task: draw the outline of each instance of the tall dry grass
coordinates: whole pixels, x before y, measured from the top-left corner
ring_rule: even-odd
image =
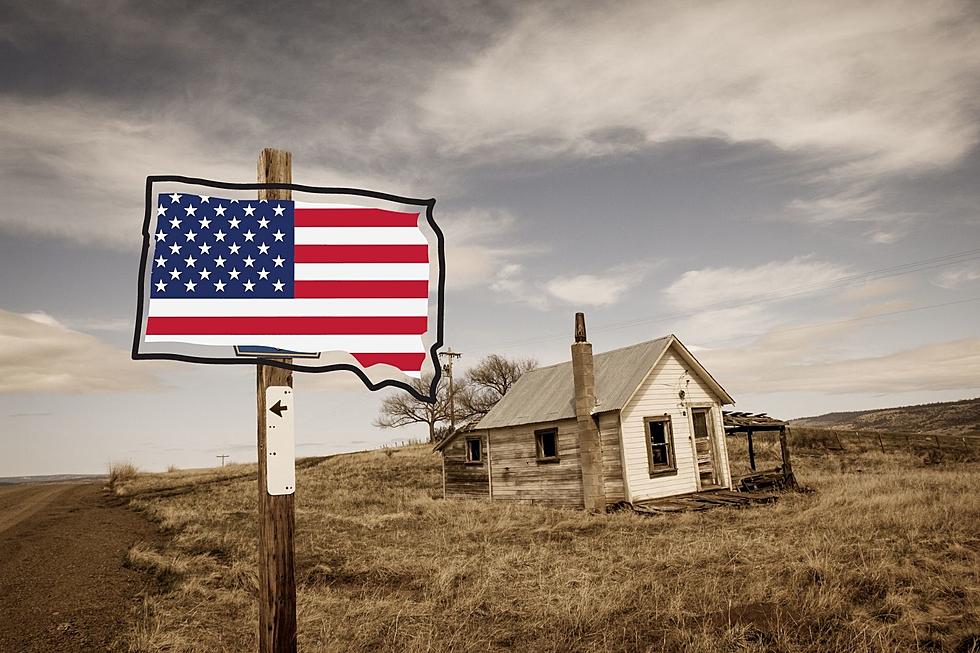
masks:
[[[980,466],[969,463],[930,465],[904,454],[802,452],[794,460],[799,478],[815,492],[785,495],[774,505],[654,517],[623,513],[601,515],[503,503],[442,501],[439,458],[423,447],[410,447],[390,456],[377,452],[334,457],[300,471],[297,486],[296,561],[300,650],[307,651],[787,651],[813,651],[980,650]],[[256,642],[256,485],[254,476],[208,478],[176,471],[153,480],[143,476],[119,489],[174,535],[164,559],[194,560],[163,593],[148,597],[131,637],[133,651],[254,650]],[[183,478],[186,492],[173,493]]]
[[[108,466],[108,484],[111,489],[115,490],[123,485],[123,484],[133,480],[139,473],[138,468],[130,462],[127,461],[123,462],[111,462]]]

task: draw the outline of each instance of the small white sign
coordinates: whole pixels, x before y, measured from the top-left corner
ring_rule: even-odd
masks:
[[[295,493],[295,443],[294,428],[293,389],[288,386],[269,386],[266,390],[266,446],[267,468],[267,492],[271,495],[286,495]]]

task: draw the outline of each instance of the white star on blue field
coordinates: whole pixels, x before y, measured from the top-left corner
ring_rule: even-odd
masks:
[[[292,201],[269,202],[265,200],[249,202],[175,193],[159,196],[156,221],[157,228],[153,235],[153,256],[151,274],[151,298],[289,298],[293,296],[294,256]]]

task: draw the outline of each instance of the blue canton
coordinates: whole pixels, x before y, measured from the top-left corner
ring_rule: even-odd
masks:
[[[212,197],[174,193],[158,195],[156,233],[150,235],[153,243],[151,282],[151,298],[292,298],[294,294],[294,206],[291,200],[230,200]]]

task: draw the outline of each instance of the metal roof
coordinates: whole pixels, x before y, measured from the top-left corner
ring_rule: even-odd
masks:
[[[525,424],[553,421],[575,417],[572,363],[568,361],[556,365],[536,369],[524,374],[511,389],[477,425],[478,429],[495,428]],[[621,410],[672,342],[677,342],[672,335],[594,355],[594,367],[597,401],[594,412]]]

